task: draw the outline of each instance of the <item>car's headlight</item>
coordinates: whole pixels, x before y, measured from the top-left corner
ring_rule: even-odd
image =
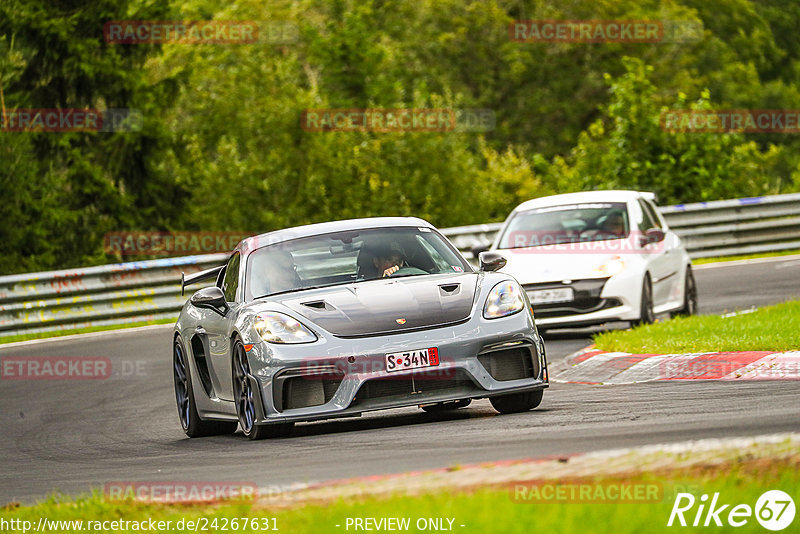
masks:
[[[594,269],[592,274],[603,277],[611,277],[623,271],[625,267],[624,261],[619,256],[615,256],[610,259],[598,267]]]
[[[257,315],[254,326],[261,338],[268,342],[285,344],[308,343],[318,340],[317,336],[301,323],[293,318],[283,314],[275,312],[267,312]]]
[[[497,284],[490,292],[486,300],[483,312],[484,318],[490,319],[504,317],[519,312],[525,307],[524,298],[522,291],[516,283],[510,281],[506,281]]]

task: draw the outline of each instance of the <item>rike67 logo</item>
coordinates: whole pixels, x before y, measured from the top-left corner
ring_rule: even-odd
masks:
[[[698,500],[692,493],[677,493],[668,521],[667,526],[691,526],[696,527],[721,526],[740,527],[745,525],[754,517],[763,528],[773,531],[782,531],[792,524],[796,511],[795,504],[791,496],[781,490],[770,490],[760,496],[753,507],[747,504],[740,504],[734,505],[722,502],[719,493],[714,493],[709,503],[709,495],[703,493]]]

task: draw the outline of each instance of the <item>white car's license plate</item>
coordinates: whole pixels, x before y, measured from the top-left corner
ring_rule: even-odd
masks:
[[[532,304],[544,304],[564,302],[568,302],[574,300],[574,293],[572,288],[555,288],[553,289],[548,289],[529,291],[528,296]]]
[[[385,355],[386,365],[387,372],[393,372],[419,368],[438,366],[439,362],[438,351],[436,347],[412,350],[403,352],[391,353]]]

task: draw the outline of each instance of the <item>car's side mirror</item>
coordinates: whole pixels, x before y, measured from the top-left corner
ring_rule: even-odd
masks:
[[[485,251],[479,254],[480,269],[483,271],[496,271],[504,267],[507,262],[506,258],[502,255],[496,252]]]
[[[229,308],[222,290],[216,286],[203,288],[195,292],[190,299],[190,303],[194,306],[200,308],[206,308],[211,309],[223,316],[226,315]]]
[[[656,228],[650,228],[646,233],[646,243],[648,244],[662,242],[665,238],[665,234],[662,229]]]
[[[488,242],[483,242],[474,246],[470,249],[474,257],[478,257],[482,252],[488,251],[492,244]]]

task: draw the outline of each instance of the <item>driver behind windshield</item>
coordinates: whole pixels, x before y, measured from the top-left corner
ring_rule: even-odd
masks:
[[[377,250],[373,259],[373,263],[380,275],[382,272],[382,277],[387,277],[398,271],[405,263],[405,254],[401,246],[398,243],[394,242],[389,245],[381,248]]]
[[[617,237],[623,237],[625,234],[625,223],[623,215],[619,211],[614,211],[609,214],[602,225],[602,231],[607,234],[610,234]]]

